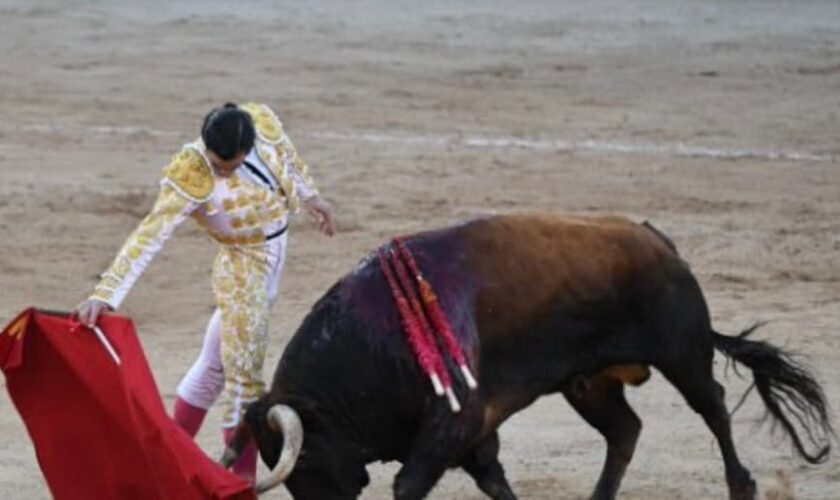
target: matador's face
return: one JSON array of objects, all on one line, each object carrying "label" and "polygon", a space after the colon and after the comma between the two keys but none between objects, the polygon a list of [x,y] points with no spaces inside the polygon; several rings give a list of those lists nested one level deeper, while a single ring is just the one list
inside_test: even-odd
[{"label": "matador's face", "polygon": [[243,162],[247,153],[243,151],[235,157],[229,160],[225,160],[220,157],[213,151],[208,149],[207,152],[207,156],[211,163],[216,174],[222,177],[229,177]]}]

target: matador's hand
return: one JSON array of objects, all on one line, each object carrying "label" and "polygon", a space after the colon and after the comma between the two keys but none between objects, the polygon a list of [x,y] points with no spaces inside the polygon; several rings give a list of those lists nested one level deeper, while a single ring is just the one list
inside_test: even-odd
[{"label": "matador's hand", "polygon": [[317,195],[312,198],[304,202],[304,207],[309,214],[315,218],[318,229],[324,234],[328,236],[333,236],[337,232],[331,204]]},{"label": "matador's hand", "polygon": [[95,326],[98,319],[102,312],[111,310],[110,306],[104,302],[94,299],[88,299],[79,304],[76,309],[75,313],[78,317],[81,323],[89,327]]}]

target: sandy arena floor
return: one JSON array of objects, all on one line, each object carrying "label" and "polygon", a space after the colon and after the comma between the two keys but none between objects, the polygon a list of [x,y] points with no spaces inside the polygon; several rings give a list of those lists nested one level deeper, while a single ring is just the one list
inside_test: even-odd
[{"label": "sandy arena floor", "polygon": [[[275,106],[338,213],[341,235],[327,242],[302,219],[295,222],[281,299],[274,312],[268,378],[285,344],[314,300],[368,251],[390,236],[484,214],[534,210],[582,213],[615,212],[653,221],[672,236],[704,285],[717,329],[733,333],[756,320],[770,320],[759,336],[805,354],[835,407],[840,406],[840,180],[840,2],[797,0],[560,2],[556,0],[457,2],[315,1],[301,2],[243,1],[234,15],[225,2],[0,0],[0,321],[4,322],[28,305],[68,309],[84,298],[155,196],[159,171],[182,143],[192,139],[206,110],[225,101],[262,100]],[[135,319],[160,388],[171,406],[175,385],[197,353],[212,304],[208,273],[216,246],[191,222],[180,230],[140,282],[122,311]],[[721,460],[711,433],[657,374],[650,383],[628,394],[645,427],[619,496],[625,499],[702,499],[726,497]],[[598,476],[604,443],[558,396],[540,401],[502,427],[503,462],[521,499],[585,499]],[[734,432],[743,461],[765,485],[778,469],[790,473],[799,499],[840,499],[840,460],[809,467],[757,422],[763,411],[755,394],[735,417]],[[0,497],[11,500],[50,498],[22,423],[3,390],[0,401]],[[432,493],[431,498],[483,499],[465,473],[449,472]],[[373,480],[363,499],[388,499],[396,464],[371,466]],[[198,439],[211,456],[220,452],[217,411]],[[725,381],[732,405],[748,383],[731,376]]]}]

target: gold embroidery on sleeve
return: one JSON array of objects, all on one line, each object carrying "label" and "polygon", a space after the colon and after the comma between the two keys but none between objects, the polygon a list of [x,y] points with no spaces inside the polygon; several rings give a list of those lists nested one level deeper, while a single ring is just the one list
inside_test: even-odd
[{"label": "gold embroidery on sleeve", "polygon": [[[171,227],[179,216],[185,211],[190,201],[183,197],[171,185],[163,184],[157,200],[151,211],[129,237],[123,245],[111,266],[102,276],[91,297],[97,299],[102,300],[112,305],[115,292],[133,272],[139,275],[143,269],[135,269],[144,253],[154,245],[162,244],[160,240],[164,229]],[[136,279],[137,275],[131,278]]]}]

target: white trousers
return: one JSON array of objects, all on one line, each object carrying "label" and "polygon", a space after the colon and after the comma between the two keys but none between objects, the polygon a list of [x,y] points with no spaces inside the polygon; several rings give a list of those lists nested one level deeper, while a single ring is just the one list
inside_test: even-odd
[{"label": "white trousers", "polygon": [[[192,406],[208,409],[213,405],[223,390],[225,383],[225,376],[221,356],[222,311],[217,307],[210,319],[206,329],[202,349],[199,356],[180,383],[177,389],[177,395]],[[288,232],[280,236],[266,242],[267,263],[266,284],[269,304],[273,305],[276,300],[286,255]]]}]

